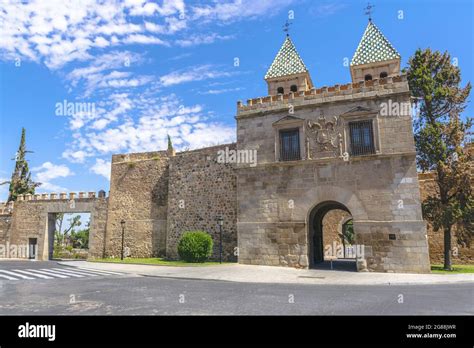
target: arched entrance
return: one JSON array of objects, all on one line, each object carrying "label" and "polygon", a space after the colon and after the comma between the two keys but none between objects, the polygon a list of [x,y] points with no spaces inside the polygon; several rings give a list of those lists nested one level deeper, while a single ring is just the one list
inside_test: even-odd
[{"label": "arched entrance", "polygon": [[[334,261],[338,263],[336,268],[352,270],[356,270],[355,260],[347,260],[345,250],[348,230],[351,226],[352,222],[352,215],[348,208],[344,205],[335,201],[326,201],[316,205],[310,212],[308,221],[309,231],[308,235],[309,239],[309,257],[310,267],[315,268],[327,268],[332,269]],[[343,212],[346,216],[342,222],[337,226],[332,227],[338,229],[337,240],[333,240],[324,242],[325,225],[323,222],[326,215],[333,210],[338,210]],[[326,223],[326,228],[328,227]]]}]

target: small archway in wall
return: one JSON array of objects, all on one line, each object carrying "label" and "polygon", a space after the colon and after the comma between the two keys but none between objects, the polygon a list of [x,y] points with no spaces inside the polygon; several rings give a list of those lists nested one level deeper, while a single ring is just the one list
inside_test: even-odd
[{"label": "small archway in wall", "polygon": [[351,251],[351,244],[354,242],[355,236],[352,223],[352,215],[348,208],[341,203],[334,201],[326,201],[316,205],[311,211],[309,215],[308,226],[309,230],[308,232],[309,260],[310,268],[325,269],[344,270],[357,271],[355,255]]}]

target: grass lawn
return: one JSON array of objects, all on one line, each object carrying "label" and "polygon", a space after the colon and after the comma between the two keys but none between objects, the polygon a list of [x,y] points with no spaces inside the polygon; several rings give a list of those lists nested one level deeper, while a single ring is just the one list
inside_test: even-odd
[{"label": "grass lawn", "polygon": [[452,265],[453,270],[451,271],[446,271],[443,269],[443,265],[437,264],[433,265],[431,265],[431,269],[432,273],[452,274],[463,273],[474,273],[474,265]]},{"label": "grass lawn", "polygon": [[[190,267],[213,266],[220,265],[220,262],[211,261],[200,263],[191,263],[183,261],[179,261],[169,260],[162,258],[125,258],[123,261],[119,258],[102,258],[100,259],[90,259],[87,261],[94,262],[114,263],[137,264],[155,265],[162,266],[167,266]],[[222,265],[233,264],[230,262],[223,262]]]}]

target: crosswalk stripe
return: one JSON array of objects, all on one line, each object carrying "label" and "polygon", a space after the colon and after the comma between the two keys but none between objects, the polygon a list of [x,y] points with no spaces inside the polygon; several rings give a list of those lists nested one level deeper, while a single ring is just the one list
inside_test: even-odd
[{"label": "crosswalk stripe", "polygon": [[20,269],[4,270],[0,270],[0,279],[15,280],[24,279],[28,280],[43,279],[66,278],[74,277],[78,278],[91,277],[107,276],[112,275],[123,275],[123,273],[85,268],[80,267],[78,268],[58,268],[30,269]]},{"label": "crosswalk stripe", "polygon": [[123,275],[123,273],[121,273],[109,271],[94,269],[80,267],[77,269],[82,270],[84,270],[97,273],[101,273],[115,275]]},{"label": "crosswalk stripe", "polygon": [[72,276],[73,277],[83,278],[84,276],[85,275],[71,274],[72,273],[57,270],[49,269],[42,269],[45,271],[60,275],[62,275],[64,277],[68,278]]},{"label": "crosswalk stripe", "polygon": [[38,270],[36,269],[27,269],[27,270],[32,272],[39,273],[54,277],[59,278],[69,278],[69,276],[62,275],[53,273],[52,272],[48,272],[47,269]]},{"label": "crosswalk stripe", "polygon": [[0,270],[0,272],[5,273],[11,275],[15,277],[19,277],[23,279],[36,279],[34,278],[20,274],[19,274],[12,272],[4,270]]},{"label": "crosswalk stripe", "polygon": [[98,276],[98,275],[85,272],[73,270],[69,270],[69,269],[66,270],[62,268],[54,268],[54,270],[57,270],[67,274],[73,274],[85,276],[90,276],[95,277],[93,276]]},{"label": "crosswalk stripe", "polygon": [[6,275],[0,274],[0,277],[10,280],[19,280],[16,278],[14,278]]},{"label": "crosswalk stripe", "polygon": [[36,274],[28,271],[15,269],[13,271],[37,277],[44,279],[54,279],[51,277],[40,274]]}]

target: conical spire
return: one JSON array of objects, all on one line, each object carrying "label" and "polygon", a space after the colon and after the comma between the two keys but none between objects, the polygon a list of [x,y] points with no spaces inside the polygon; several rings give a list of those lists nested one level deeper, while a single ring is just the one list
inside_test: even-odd
[{"label": "conical spire", "polygon": [[267,72],[264,79],[269,79],[279,77],[309,72],[304,63],[298,53],[294,45],[289,36],[286,36],[285,40],[274,60]]},{"label": "conical spire", "polygon": [[386,61],[394,59],[400,59],[400,55],[370,19],[362,38],[355,52],[350,64],[351,66]]}]

